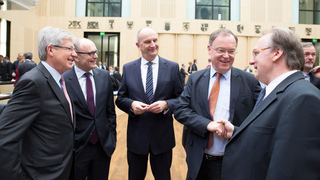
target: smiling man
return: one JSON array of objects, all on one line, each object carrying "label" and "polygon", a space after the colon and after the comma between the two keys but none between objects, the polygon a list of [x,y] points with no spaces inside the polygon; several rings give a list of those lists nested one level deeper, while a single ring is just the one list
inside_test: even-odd
[{"label": "smiling man", "polygon": [[141,52],[142,57],[123,66],[123,74],[121,84],[116,102],[117,106],[129,115],[128,119],[127,138],[127,158],[129,166],[129,180],[141,180],[145,178],[146,174],[148,158],[150,157],[151,168],[155,179],[167,180],[171,179],[170,170],[172,159],[172,149],[175,145],[172,113],[174,108],[183,89],[183,85],[179,71],[179,66],[177,63],[170,61],[158,56],[158,51],[159,47],[158,40],[158,35],[152,28],[146,27],[138,31],[136,45]]},{"label": "smiling man", "polygon": [[[253,75],[242,70],[232,67],[235,59],[236,51],[238,40],[236,36],[229,30],[225,29],[219,29],[211,34],[207,48],[212,63],[211,67],[194,73],[190,76],[184,91],[180,97],[174,113],[176,119],[183,124],[189,129],[189,141],[186,148],[188,169],[187,179],[201,179],[220,180],[221,172],[221,166],[224,155],[224,149],[228,139],[224,138],[218,138],[216,134],[211,132],[219,125],[215,122],[220,119],[226,119],[236,125],[240,125],[242,122],[253,109],[261,88],[258,82]],[[213,94],[217,95],[213,99]],[[220,79],[216,78],[220,75]],[[215,85],[219,82],[219,86]]]},{"label": "smiling man", "polygon": [[74,103],[77,120],[75,135],[76,147],[75,180],[84,180],[88,179],[95,180],[108,179],[110,160],[116,145],[116,118],[111,78],[108,71],[97,68],[96,61],[98,57],[98,52],[96,46],[91,40],[84,38],[77,38],[74,43],[76,52],[79,56],[75,58],[75,66],[70,70],[64,73],[64,77],[66,82],[68,91],[71,99]]},{"label": "smiling man", "polygon": [[1,179],[11,180],[26,179],[69,179],[73,160],[74,136],[74,126],[73,109],[65,88],[63,79],[61,75],[73,65],[73,61],[77,56],[74,50],[73,40],[74,36],[70,33],[61,29],[50,27],[45,27],[39,31],[38,40],[38,51],[41,62],[34,68],[23,75],[15,87],[12,96],[7,105],[0,118],[0,163],[0,175]]}]

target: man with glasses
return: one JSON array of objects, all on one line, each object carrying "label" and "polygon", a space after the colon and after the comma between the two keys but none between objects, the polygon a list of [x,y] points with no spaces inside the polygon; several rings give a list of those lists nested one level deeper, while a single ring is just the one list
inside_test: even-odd
[{"label": "man with glasses", "polygon": [[221,28],[211,34],[208,46],[207,46],[212,65],[211,67],[191,74],[184,91],[179,98],[179,102],[176,106],[174,114],[177,120],[188,128],[190,134],[184,133],[188,136],[187,148],[186,146],[188,170],[187,179],[201,179],[220,180],[221,176],[221,166],[225,154],[224,149],[228,139],[224,138],[219,138],[216,133],[212,133],[220,126],[215,122],[220,119],[226,119],[236,125],[240,125],[242,122],[253,109],[261,88],[258,82],[253,75],[242,70],[232,67],[235,57],[238,40],[236,36],[229,30]]},{"label": "man with glasses", "polygon": [[320,88],[320,79],[317,78],[312,70],[312,69],[314,66],[315,61],[316,57],[316,50],[314,46],[311,42],[303,42],[302,45],[304,51],[305,57],[304,55],[305,63],[305,64],[302,71],[306,80],[307,80],[317,87],[319,90]]},{"label": "man with glasses", "polygon": [[304,52],[300,42],[300,38],[292,30],[278,27],[275,27],[265,33],[258,41],[254,48],[255,56],[251,59],[250,63],[256,70],[255,78],[267,85],[265,93],[261,95],[261,102],[252,112],[238,128],[234,126],[226,120],[221,120],[225,125],[226,134],[230,139],[226,147],[225,152],[228,156],[224,158],[222,169],[222,180],[247,179],[293,180],[308,179],[319,179],[320,175],[319,167],[320,161],[320,136],[319,132],[320,126],[319,116],[320,92],[315,86],[304,80],[304,76],[300,70],[304,65]]},{"label": "man with glasses", "polygon": [[66,90],[64,81],[61,75],[73,66],[73,62],[77,55],[73,49],[73,41],[74,37],[71,33],[57,28],[49,27],[45,27],[39,31],[38,40],[38,51],[41,62],[37,66],[21,77],[14,89],[12,96],[0,117],[0,178],[8,180],[27,179],[69,179],[71,173],[73,160],[75,117],[74,119],[72,105]]},{"label": "man with glasses", "polygon": [[110,160],[116,145],[116,118],[111,78],[108,71],[97,68],[96,63],[98,56],[98,52],[96,46],[91,40],[84,38],[79,38],[74,41],[75,50],[78,55],[75,59],[75,66],[63,74],[67,85],[67,89],[70,95],[71,100],[74,102],[77,121],[75,135],[76,148],[75,171],[75,180],[84,180],[88,179],[93,180],[108,179]]}]

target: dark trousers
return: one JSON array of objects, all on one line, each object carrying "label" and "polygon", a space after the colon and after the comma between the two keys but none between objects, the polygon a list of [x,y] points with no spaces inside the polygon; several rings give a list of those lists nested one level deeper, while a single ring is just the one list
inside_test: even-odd
[{"label": "dark trousers", "polygon": [[169,151],[164,153],[158,154],[154,154],[150,152],[149,154],[144,155],[136,154],[128,150],[127,153],[127,158],[129,166],[129,180],[141,180],[145,179],[147,168],[148,157],[150,154],[150,163],[152,172],[154,176],[155,180],[171,180],[170,169],[172,162],[172,150]]},{"label": "dark trousers", "polygon": [[86,178],[88,178],[87,180],[108,180],[108,178],[110,163],[111,157],[108,156],[103,149],[100,143],[100,141],[99,141],[94,145],[89,142],[87,144],[76,156],[75,163],[75,180],[86,180]]},{"label": "dark trousers", "polygon": [[222,159],[213,159],[209,160],[205,157],[204,156],[197,178],[197,180],[221,180],[221,175]]}]

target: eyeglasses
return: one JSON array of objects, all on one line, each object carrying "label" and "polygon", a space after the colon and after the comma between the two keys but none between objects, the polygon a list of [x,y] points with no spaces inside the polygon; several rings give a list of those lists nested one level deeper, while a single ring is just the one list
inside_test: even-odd
[{"label": "eyeglasses", "polygon": [[96,51],[88,52],[77,52],[75,53],[82,54],[86,54],[90,56],[90,57],[94,57],[95,53],[97,56],[99,53],[99,52],[97,49]]},{"label": "eyeglasses", "polygon": [[272,47],[268,47],[260,49],[256,50],[253,50],[252,54],[253,52],[253,58],[254,58],[262,52],[260,51],[263,51],[271,48]]},{"label": "eyeglasses", "polygon": [[219,49],[212,49],[215,50],[218,54],[222,55],[226,53],[228,53],[228,55],[234,56],[237,52],[234,50],[228,50],[228,51],[223,49],[217,48]]},{"label": "eyeglasses", "polygon": [[313,57],[315,57],[317,55],[313,53],[312,54],[308,53],[305,53],[305,57],[307,57],[311,55]]},{"label": "eyeglasses", "polygon": [[74,51],[74,48],[72,47],[68,47],[57,45],[51,45],[54,47],[58,48],[62,48],[66,49],[70,52]]}]

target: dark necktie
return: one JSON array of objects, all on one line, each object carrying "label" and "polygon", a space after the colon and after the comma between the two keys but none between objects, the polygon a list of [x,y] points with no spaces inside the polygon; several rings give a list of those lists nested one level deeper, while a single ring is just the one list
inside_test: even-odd
[{"label": "dark necktie", "polygon": [[69,95],[68,95],[65,84],[64,78],[61,76],[60,82],[62,91],[63,91],[66,98],[69,104],[70,111],[71,115],[71,119],[73,123],[73,118],[72,107]]},{"label": "dark necktie", "polygon": [[[214,113],[216,106],[219,94],[220,86],[220,77],[223,75],[220,73],[216,73],[216,79],[213,85],[209,98],[209,106],[210,114],[212,118],[212,121],[214,121]],[[207,149],[209,150],[213,145],[213,132],[210,132],[209,137],[207,144]]]},{"label": "dark necktie", "polygon": [[152,62],[148,62],[147,64],[148,64],[147,76],[146,81],[146,94],[148,101],[149,104],[151,104],[153,100],[154,95],[153,94],[153,77],[152,66]]},{"label": "dark necktie", "polygon": [[263,88],[260,93],[256,102],[254,109],[258,107],[258,105],[262,102],[265,95],[266,88]]},{"label": "dark necktie", "polygon": [[[95,114],[95,110],[94,97],[93,91],[92,82],[90,78],[91,73],[87,72],[86,74],[85,72],[86,80],[86,85],[87,99],[87,103],[90,110],[93,115]],[[97,129],[95,128],[90,138],[90,142],[95,145],[98,140],[98,136]]]}]

